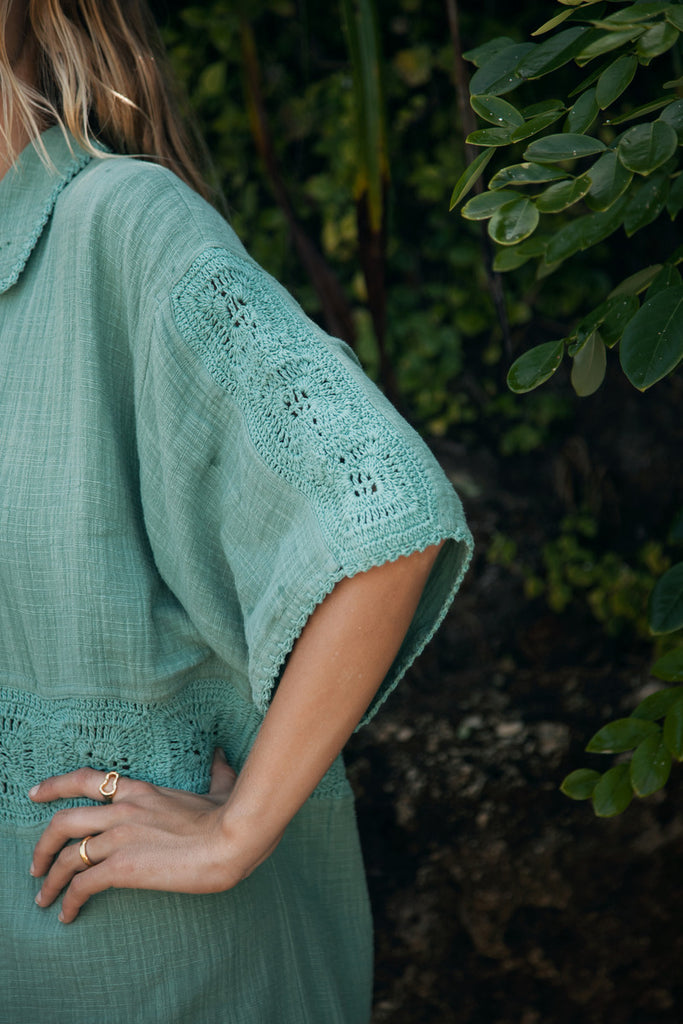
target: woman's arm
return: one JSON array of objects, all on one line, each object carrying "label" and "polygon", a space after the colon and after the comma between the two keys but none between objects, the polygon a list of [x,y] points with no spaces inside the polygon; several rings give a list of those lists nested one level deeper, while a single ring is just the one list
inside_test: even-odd
[{"label": "woman's arm", "polygon": [[[70,923],[90,896],[109,887],[153,889],[184,892],[214,892],[230,888],[247,875],[271,853],[288,824],[335,759],[379,687],[401,645],[440,547],[436,545],[340,582],[313,613],[293,649],[272,702],[245,765],[237,778],[219,754],[214,760],[211,791],[205,796],[156,787],[136,780],[122,778],[113,804],[57,812],[36,845],[32,870],[36,876],[46,875],[37,903],[48,907],[66,886],[60,918]],[[85,769],[46,780],[30,793],[34,801],[45,802],[66,797],[87,797],[98,801],[102,773]],[[64,844],[91,834],[86,852],[95,866],[86,869],[76,846]]]}]

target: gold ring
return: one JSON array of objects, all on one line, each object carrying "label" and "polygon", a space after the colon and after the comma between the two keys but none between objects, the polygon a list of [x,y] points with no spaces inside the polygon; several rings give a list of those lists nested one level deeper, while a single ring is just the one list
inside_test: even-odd
[{"label": "gold ring", "polygon": [[106,773],[105,778],[99,787],[99,791],[105,801],[109,803],[112,802],[116,793],[119,779],[119,773],[115,771],[110,771]]},{"label": "gold ring", "polygon": [[91,835],[82,839],[79,845],[79,854],[85,866],[90,867],[94,866],[87,853],[87,842],[94,837]]}]

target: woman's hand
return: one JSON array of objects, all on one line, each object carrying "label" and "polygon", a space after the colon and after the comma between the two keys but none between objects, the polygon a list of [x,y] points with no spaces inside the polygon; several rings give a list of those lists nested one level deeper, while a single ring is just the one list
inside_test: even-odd
[{"label": "woman's hand", "polygon": [[[42,908],[51,905],[66,888],[59,919],[70,924],[89,897],[108,888],[139,888],[190,893],[206,893],[227,890],[248,874],[275,846],[271,841],[266,852],[232,839],[224,821],[225,806],[234,787],[236,775],[220,750],[216,750],[212,766],[210,791],[206,796],[156,786],[121,776],[112,803],[57,811],[36,844],[31,873],[38,877],[46,876],[36,901]],[[74,772],[46,779],[30,793],[32,801],[44,803],[63,798],[86,798],[103,801],[100,789],[106,774],[84,767]],[[87,856],[93,865],[89,868],[79,854],[79,842],[88,835]]]}]

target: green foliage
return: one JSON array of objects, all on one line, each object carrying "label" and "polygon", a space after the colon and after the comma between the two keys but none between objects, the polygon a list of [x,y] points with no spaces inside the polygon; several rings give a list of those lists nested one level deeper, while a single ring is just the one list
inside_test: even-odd
[{"label": "green foliage", "polygon": [[[474,144],[496,147],[497,162],[517,155],[516,140],[530,139],[521,155],[525,163],[506,162],[495,171],[480,201],[481,216],[490,218],[489,235],[505,248],[527,245],[531,236],[539,236],[535,253],[519,248],[520,259],[511,254],[497,261],[499,270],[512,269],[530,261],[536,263],[538,280],[542,280],[564,263],[622,229],[629,238],[661,218],[675,219],[683,205],[683,164],[680,147],[683,140],[683,102],[675,97],[681,81],[670,81],[671,54],[683,29],[682,7],[672,3],[615,2],[612,12],[590,0],[575,0],[534,33],[545,37],[541,43],[499,41],[492,52],[482,46],[468,55],[479,66],[471,81],[473,110],[492,123],[497,114],[500,127],[473,132],[468,139]],[[562,347],[573,361],[571,382],[580,397],[594,393],[603,381],[607,360],[605,348],[620,345],[620,366],[633,385],[643,391],[672,372],[683,358],[683,290],[677,274],[641,302],[622,306],[608,341],[597,328],[582,338],[581,321],[559,342],[552,343],[553,365],[562,361],[555,355]],[[598,65],[557,107],[568,112],[561,132],[546,133],[550,122],[539,121],[512,101],[512,93],[562,68],[566,83],[568,68],[589,66]],[[507,376],[510,389],[522,393],[539,386],[551,376],[548,347],[539,346],[519,357]],[[663,233],[661,266],[671,275],[681,256],[669,235]],[[512,185],[523,192],[506,204],[487,206],[487,197]],[[641,83],[654,95],[636,108],[628,98]],[[615,125],[638,120],[621,134],[615,134]],[[540,190],[538,184],[555,180],[555,184]]]}]

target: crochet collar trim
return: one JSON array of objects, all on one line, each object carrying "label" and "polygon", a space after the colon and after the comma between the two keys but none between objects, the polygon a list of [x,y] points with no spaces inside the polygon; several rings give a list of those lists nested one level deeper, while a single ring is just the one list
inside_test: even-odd
[{"label": "crochet collar trim", "polygon": [[60,192],[92,159],[91,155],[83,150],[71,136],[66,136],[58,125],[43,132],[42,139],[53,167],[49,169],[43,164],[33,143],[29,143],[16,162],[0,182],[0,295],[16,284],[49,220]]}]

